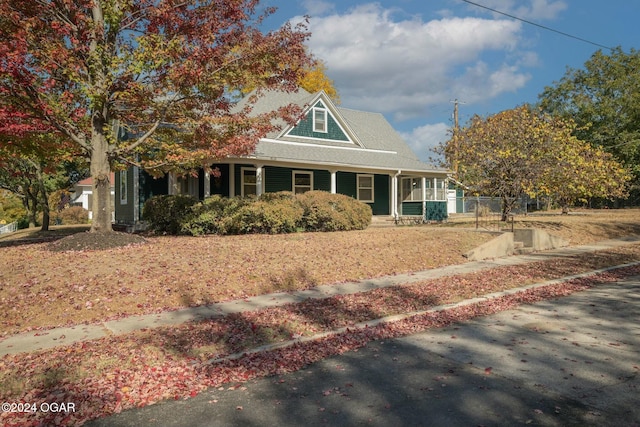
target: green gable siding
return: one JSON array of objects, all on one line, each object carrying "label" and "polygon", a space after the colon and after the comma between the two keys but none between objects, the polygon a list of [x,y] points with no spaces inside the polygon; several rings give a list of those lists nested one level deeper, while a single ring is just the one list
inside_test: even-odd
[{"label": "green gable siding", "polygon": [[[339,126],[329,110],[327,113],[327,133],[317,132],[313,132],[313,111],[309,110],[305,117],[291,130],[289,131],[289,135],[306,137],[329,140],[344,141],[348,143],[349,139]],[[322,107],[322,103],[320,102],[315,105],[321,107]]]}]

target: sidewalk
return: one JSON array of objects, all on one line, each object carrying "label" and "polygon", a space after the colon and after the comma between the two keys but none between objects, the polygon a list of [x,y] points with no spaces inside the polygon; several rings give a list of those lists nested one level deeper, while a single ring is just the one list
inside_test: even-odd
[{"label": "sidewalk", "polygon": [[79,341],[96,339],[114,334],[122,334],[146,328],[179,324],[190,321],[206,318],[219,317],[234,313],[256,310],[305,300],[311,298],[326,298],[333,295],[357,293],[380,288],[429,280],[441,277],[462,274],[511,265],[517,265],[557,258],[574,256],[580,254],[622,246],[639,242],[640,237],[633,237],[608,240],[589,245],[569,247],[523,255],[466,263],[412,273],[384,277],[356,282],[321,286],[307,290],[289,293],[277,293],[257,296],[241,300],[225,302],[192,308],[147,315],[134,316],[96,324],[57,328],[49,330],[28,332],[8,337],[0,342],[0,356],[56,347]]},{"label": "sidewalk", "polygon": [[515,309],[396,339],[370,342],[365,347],[319,361],[296,372],[252,380],[241,384],[209,389],[190,399],[166,401],[88,422],[90,427],[199,427],[325,426],[348,427],[357,425],[378,426],[508,426],[525,425],[548,426],[640,426],[640,358],[640,277],[629,277],[617,283],[606,283],[566,297],[521,306]]}]

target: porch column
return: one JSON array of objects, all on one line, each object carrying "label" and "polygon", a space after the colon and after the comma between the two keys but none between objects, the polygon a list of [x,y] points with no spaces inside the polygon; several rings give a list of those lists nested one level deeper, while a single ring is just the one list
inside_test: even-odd
[{"label": "porch column", "polygon": [[204,173],[204,193],[203,197],[206,198],[210,196],[211,195],[210,186],[210,173],[206,171]]},{"label": "porch column", "polygon": [[425,176],[421,178],[422,199],[422,218],[426,220],[426,215],[427,211],[426,209],[427,193],[426,184],[427,180]]},{"label": "porch column", "polygon": [[398,177],[402,171],[399,170],[395,175],[391,175],[391,213],[394,218],[397,218],[399,215],[398,202],[399,194],[398,181]]},{"label": "porch column", "polygon": [[263,165],[256,165],[256,196],[259,197],[262,195],[263,191]]},{"label": "porch column", "polygon": [[330,175],[331,173],[330,179],[331,177],[330,191],[332,194],[336,194],[337,192],[337,171],[333,170],[330,170]]},{"label": "porch column", "polygon": [[231,198],[235,196],[235,165],[236,164],[233,163],[229,164],[229,178],[228,176],[229,182],[229,197]]},{"label": "porch column", "polygon": [[179,193],[178,182],[176,175],[172,172],[168,172],[168,194],[171,195],[176,195]]},{"label": "porch column", "polygon": [[433,199],[434,201],[437,200],[437,179],[435,176],[433,179]]}]

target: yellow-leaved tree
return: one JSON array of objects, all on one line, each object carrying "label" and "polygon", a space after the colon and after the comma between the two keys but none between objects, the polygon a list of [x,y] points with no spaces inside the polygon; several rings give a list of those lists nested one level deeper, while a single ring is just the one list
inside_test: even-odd
[{"label": "yellow-leaved tree", "polygon": [[320,90],[323,90],[335,104],[340,104],[340,98],[333,81],[326,74],[326,65],[323,61],[319,60],[314,63],[314,65],[306,69],[299,79],[299,86],[311,93],[314,93]]},{"label": "yellow-leaved tree", "polygon": [[526,194],[531,197],[550,196],[566,212],[571,204],[580,199],[595,197],[612,199],[626,196],[630,173],[609,154],[587,142],[574,137],[576,126],[574,121],[544,114],[528,105],[523,106],[484,118],[476,115],[472,118],[467,126],[455,132],[444,148],[445,157],[450,165],[457,164],[457,178],[479,195],[498,197],[502,200],[502,220],[505,221],[519,199]]}]

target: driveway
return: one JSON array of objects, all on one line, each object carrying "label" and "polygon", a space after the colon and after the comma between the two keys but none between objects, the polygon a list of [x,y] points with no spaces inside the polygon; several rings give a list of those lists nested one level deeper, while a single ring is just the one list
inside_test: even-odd
[{"label": "driveway", "polygon": [[385,342],[372,342],[365,348],[321,361],[294,373],[261,379],[208,391],[188,400],[165,402],[144,408],[132,410],[86,424],[90,426],[422,426],[499,426],[526,425],[561,426],[640,426],[640,278],[636,277],[612,284],[604,284],[568,297],[525,306],[452,326]]}]

